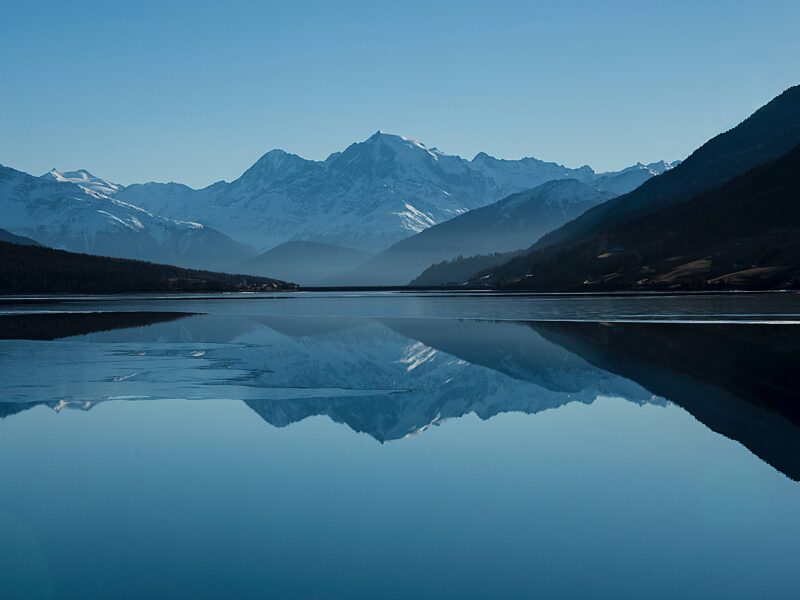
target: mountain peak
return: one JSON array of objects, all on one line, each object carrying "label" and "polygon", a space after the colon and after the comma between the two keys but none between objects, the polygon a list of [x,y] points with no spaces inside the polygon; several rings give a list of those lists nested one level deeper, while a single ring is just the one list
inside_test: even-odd
[{"label": "mountain peak", "polygon": [[256,178],[260,180],[267,179],[279,179],[297,172],[313,162],[305,159],[299,156],[285,151],[281,149],[274,149],[267,152],[258,159],[241,177],[241,179],[249,179]]},{"label": "mountain peak", "polygon": [[603,175],[610,173],[625,174],[639,172],[647,172],[653,176],[662,174],[680,164],[680,161],[676,161],[668,162],[664,160],[657,161],[645,164],[639,161],[636,163],[617,172],[611,172],[603,173]]},{"label": "mountain peak", "polygon": [[333,160],[334,168],[339,171],[346,170],[359,175],[369,174],[370,178],[379,178],[386,177],[393,173],[414,171],[420,169],[426,170],[436,162],[443,154],[429,148],[414,138],[400,135],[387,133],[379,130],[364,141],[351,144],[348,148]]},{"label": "mountain peak", "polygon": [[48,177],[48,176],[60,181],[66,180],[74,182],[74,180],[88,180],[95,177],[85,169],[81,169],[74,171],[61,171],[56,168],[53,168],[44,175],[44,177]]},{"label": "mountain peak", "polygon": [[54,167],[41,178],[50,179],[60,183],[71,183],[80,186],[89,191],[109,196],[113,195],[123,188],[123,186],[95,176],[86,169],[80,169],[73,171],[66,171],[62,172],[55,168]]},{"label": "mountain peak", "polygon": [[273,163],[279,161],[286,159],[288,157],[296,156],[282,149],[275,148],[268,151],[264,154],[257,160],[255,164]]},{"label": "mountain peak", "polygon": [[380,143],[384,143],[392,146],[397,145],[410,145],[427,151],[431,151],[427,146],[418,140],[412,137],[389,133],[378,130],[364,142],[366,143],[373,144]]}]

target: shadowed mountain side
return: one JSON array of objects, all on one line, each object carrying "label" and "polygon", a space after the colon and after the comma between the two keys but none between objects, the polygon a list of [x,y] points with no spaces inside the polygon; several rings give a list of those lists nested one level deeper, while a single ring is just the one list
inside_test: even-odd
[{"label": "shadowed mountain side", "polygon": [[134,260],[104,257],[73,253],[41,247],[25,246],[0,242],[0,294],[79,293],[242,291],[264,291],[293,289],[292,285],[277,280],[260,277],[235,275],[188,269]]},{"label": "shadowed mountain side", "polygon": [[779,158],[800,144],[800,85],[790,88],[758,110],[736,127],[711,139],[678,165],[661,176],[650,179],[634,190],[589,211],[580,217],[545,236],[533,246],[537,249],[575,239],[588,233],[600,231],[608,226],[631,220],[664,207],[680,203],[701,192],[715,188],[760,165]]},{"label": "shadowed mountain side", "polygon": [[452,260],[440,262],[432,265],[423,271],[418,277],[411,281],[410,286],[459,286],[468,285],[477,273],[490,270],[506,263],[516,256],[520,255],[525,250],[519,250],[512,252],[487,254],[464,257],[458,257]]},{"label": "shadowed mountain side", "polygon": [[350,270],[369,259],[373,255],[367,252],[330,244],[302,241],[290,241],[275,247],[229,269],[233,272],[272,277],[287,281],[292,281],[302,285],[313,285],[332,274]]},{"label": "shadowed mountain side", "polygon": [[159,323],[175,321],[192,315],[192,313],[172,312],[96,312],[92,313],[40,313],[5,315],[0,316],[0,340],[24,339],[29,340],[53,340],[68,337],[121,329],[140,328]]},{"label": "shadowed mountain side", "polygon": [[41,246],[41,244],[32,239],[26,237],[15,235],[3,229],[0,229],[0,242],[3,242],[21,245],[36,246]]},{"label": "shadowed mountain side", "polygon": [[603,234],[580,245],[537,252],[538,257],[522,255],[496,270],[491,279],[501,286],[541,289],[575,290],[736,288],[741,289],[793,289],[800,286],[800,145],[782,158],[761,166],[717,189],[700,195],[685,203],[669,207],[627,223],[607,229]]},{"label": "shadowed mountain side", "polygon": [[326,283],[336,285],[406,285],[432,264],[457,257],[513,251],[528,247],[544,234],[580,215],[589,209],[614,197],[613,193],[601,191],[574,178],[547,182],[531,190],[511,195],[493,204],[475,209],[428,228],[395,244],[351,271],[327,279]]},{"label": "shadowed mountain side", "polygon": [[677,167],[644,183],[640,188],[593,209],[541,239],[526,252],[498,268],[477,275],[473,282],[494,287],[514,287],[539,290],[636,289],[667,288],[671,289],[724,288],[766,289],[796,284],[800,254],[797,240],[798,172],[800,133],[800,87],[793,87],[763,107],[737,127],[709,141]]},{"label": "shadowed mountain side", "polygon": [[755,454],[794,480],[800,480],[800,363],[800,327],[783,325],[720,325],[617,323],[612,324],[590,323],[540,322],[529,325],[548,340],[580,356],[597,367],[630,379],[685,409],[710,429],[742,444]]}]

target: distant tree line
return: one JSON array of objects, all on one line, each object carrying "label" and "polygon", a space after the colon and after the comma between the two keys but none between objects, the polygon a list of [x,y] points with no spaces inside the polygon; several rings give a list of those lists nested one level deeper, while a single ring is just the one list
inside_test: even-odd
[{"label": "distant tree line", "polygon": [[294,285],[268,278],[242,275],[235,275],[188,269],[133,260],[103,257],[67,252],[43,247],[25,246],[0,241],[0,293],[117,293],[140,292],[204,292],[267,291],[293,289]]}]

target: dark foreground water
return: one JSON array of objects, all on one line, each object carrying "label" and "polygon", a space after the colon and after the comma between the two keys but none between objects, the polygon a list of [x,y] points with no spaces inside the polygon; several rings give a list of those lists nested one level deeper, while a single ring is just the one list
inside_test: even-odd
[{"label": "dark foreground water", "polygon": [[376,294],[362,295],[293,294],[274,297],[5,301],[0,311],[0,598],[528,598],[537,597],[648,598],[797,598],[800,591],[800,310],[800,296],[783,294],[724,296],[618,298]]}]

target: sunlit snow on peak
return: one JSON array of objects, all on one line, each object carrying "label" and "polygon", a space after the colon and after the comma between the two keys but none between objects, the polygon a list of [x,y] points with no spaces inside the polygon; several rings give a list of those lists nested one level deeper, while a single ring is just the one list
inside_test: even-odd
[{"label": "sunlit snow on peak", "polygon": [[408,230],[418,233],[436,224],[436,220],[432,216],[417,209],[406,202],[404,206],[405,210],[393,213],[392,214],[399,216],[403,227]]}]

